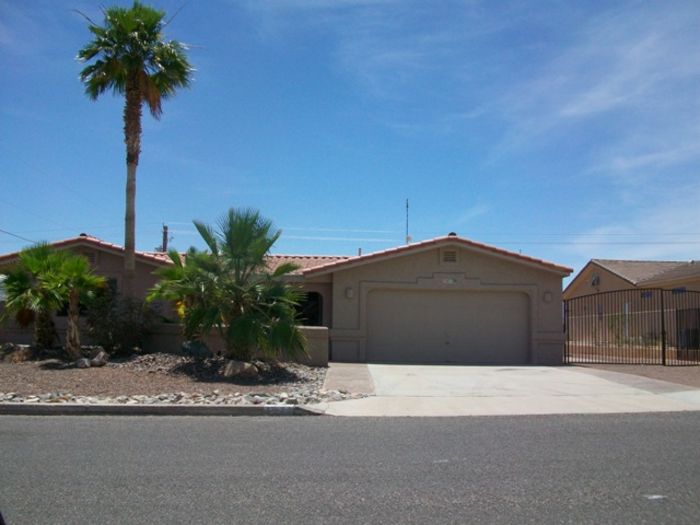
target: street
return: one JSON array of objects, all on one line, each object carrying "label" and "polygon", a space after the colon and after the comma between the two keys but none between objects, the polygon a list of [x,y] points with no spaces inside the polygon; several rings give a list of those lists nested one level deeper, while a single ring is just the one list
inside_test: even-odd
[{"label": "street", "polygon": [[700,456],[698,449],[700,413],[440,418],[386,418],[276,417],[261,418],[189,417],[31,417],[5,416],[0,418],[0,510],[7,524],[220,523],[695,523],[700,521]]}]

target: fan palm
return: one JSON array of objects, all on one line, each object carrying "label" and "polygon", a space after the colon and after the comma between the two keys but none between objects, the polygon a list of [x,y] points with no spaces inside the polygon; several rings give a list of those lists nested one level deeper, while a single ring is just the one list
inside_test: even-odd
[{"label": "fan palm", "polygon": [[141,148],[141,132],[142,104],[146,103],[152,115],[158,119],[162,113],[162,101],[175,94],[176,89],[189,86],[192,69],[187,59],[184,45],[174,40],[166,41],[163,35],[165,13],[135,1],[131,8],[111,7],[104,9],[104,25],[99,25],[88,19],[88,28],[94,39],[79,51],[77,57],[82,62],[92,62],[79,73],[87,94],[93,101],[106,91],[125,96],[125,103],[123,116],[127,172],[125,226],[125,249],[123,291],[125,295],[132,296],[135,273],[135,206],[136,174]]},{"label": "fan palm", "polygon": [[51,274],[47,279],[50,286],[57,290],[60,295],[68,304],[67,327],[65,350],[72,359],[77,359],[82,356],[81,349],[79,325],[80,315],[80,301],[82,293],[88,293],[105,285],[105,278],[93,274],[88,260],[83,256],[72,254],[66,254],[62,259],[60,266],[55,273]]},{"label": "fan palm", "polygon": [[60,291],[50,283],[53,276],[58,274],[63,260],[63,254],[52,250],[50,246],[43,243],[21,251],[16,262],[11,268],[4,272],[5,277],[4,284],[6,299],[4,315],[14,314],[19,326],[28,326],[34,323],[34,344],[40,348],[51,348],[56,338],[56,331],[52,316],[56,310],[62,306],[64,299]]},{"label": "fan palm", "polygon": [[204,252],[191,249],[184,260],[175,252],[169,253],[173,264],[156,272],[162,279],[151,292],[150,299],[158,297],[178,302],[184,309],[185,334],[191,337],[206,334],[213,329],[217,330],[225,342],[228,357],[248,361],[256,351],[273,356],[297,357],[306,353],[306,341],[298,328],[297,307],[304,294],[300,290],[283,281],[284,277],[297,268],[294,264],[283,264],[271,271],[267,268],[267,255],[282,232],[273,230],[273,225],[256,211],[231,209],[219,222],[217,229],[195,220],[195,226],[209,249]]},{"label": "fan palm", "polygon": [[4,285],[6,296],[5,308],[7,313],[14,313],[17,321],[22,326],[27,326],[33,322],[35,331],[35,345],[41,348],[51,348],[56,338],[56,330],[52,315],[68,302],[68,312],[66,342],[66,352],[73,358],[80,358],[79,311],[81,294],[95,289],[104,285],[104,278],[92,274],[88,260],[83,256],[61,251],[56,251],[47,244],[42,243],[20,252],[17,263],[5,273]]}]

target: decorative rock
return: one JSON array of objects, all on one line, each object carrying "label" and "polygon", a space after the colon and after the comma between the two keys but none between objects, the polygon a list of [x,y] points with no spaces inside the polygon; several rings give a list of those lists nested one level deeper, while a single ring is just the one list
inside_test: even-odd
[{"label": "decorative rock", "polygon": [[[73,395],[68,392],[37,392],[33,395],[24,395],[14,392],[0,393],[0,403],[54,403],[144,405],[150,404],[218,406],[293,406],[323,402],[332,402],[365,397],[365,394],[355,394],[340,390],[322,390],[326,369],[290,363],[264,362],[270,367],[270,371],[249,382],[253,387],[222,382],[222,373],[227,366],[231,372],[254,368],[257,372],[259,363],[264,368],[260,361],[251,363],[228,361],[220,356],[197,361],[193,358],[180,355],[158,353],[135,356],[126,361],[118,360],[106,364],[110,368],[123,368],[144,374],[149,371],[160,374],[180,374],[184,368],[188,373],[194,371],[203,374],[195,376],[206,380],[220,381],[213,383],[199,382],[200,388],[205,388],[204,392],[175,392],[161,391],[146,395],[141,394],[125,395],[121,391],[112,396]],[[85,359],[81,363],[89,365],[89,360]],[[69,366],[81,366],[77,362]],[[243,390],[235,393],[235,387]]]},{"label": "decorative rock", "polygon": [[255,365],[251,363],[233,360],[229,360],[225,365],[223,375],[228,378],[232,377],[247,378],[254,378],[258,376],[259,372]]},{"label": "decorative rock", "polygon": [[13,344],[12,349],[6,356],[4,360],[13,363],[18,363],[25,362],[31,360],[34,356],[34,350],[28,345],[23,345]]},{"label": "decorative rock", "polygon": [[211,405],[262,405],[269,406],[313,404],[325,401],[335,401],[365,397],[365,394],[343,394],[338,391],[325,391],[307,388],[298,390],[292,389],[290,393],[286,392],[276,395],[272,395],[262,392],[243,395],[239,393],[233,394],[212,394],[204,396],[197,393],[192,394],[184,393],[167,393],[152,395],[137,395],[129,396],[121,395],[113,397],[103,396],[74,396],[70,394],[57,392],[26,396],[13,393],[0,393],[0,402],[11,403],[63,403],[68,402],[82,404],[115,404],[138,405],[162,404]]},{"label": "decorative rock", "polygon": [[0,360],[2,360],[3,359],[5,355],[13,353],[16,349],[16,345],[15,344],[10,342],[7,342],[0,345]]},{"label": "decorative rock", "polygon": [[213,353],[207,346],[204,342],[195,340],[190,341],[184,341],[181,346],[181,353],[188,356],[201,359],[211,357],[213,357]]},{"label": "decorative rock", "polygon": [[256,368],[257,368],[259,372],[265,374],[270,372],[272,367],[271,366],[271,365],[263,361],[257,360],[254,364]]},{"label": "decorative rock", "polygon": [[88,368],[92,365],[91,364],[90,360],[86,358],[81,358],[77,360],[76,359],[75,366],[78,368]]},{"label": "decorative rock", "polygon": [[89,361],[89,365],[93,367],[100,367],[106,365],[109,360],[108,354],[103,350],[99,350],[95,356]]},{"label": "decorative rock", "polygon": [[97,356],[100,352],[104,352],[104,347],[97,345],[82,345],[81,348],[83,355],[87,355],[91,359]]}]

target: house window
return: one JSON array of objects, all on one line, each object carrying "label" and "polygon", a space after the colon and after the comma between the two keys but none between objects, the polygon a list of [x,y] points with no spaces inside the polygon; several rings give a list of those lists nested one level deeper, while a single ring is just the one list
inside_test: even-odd
[{"label": "house window", "polygon": [[298,305],[298,315],[301,321],[304,326],[323,326],[323,318],[322,314],[323,308],[323,302],[321,294],[317,292],[308,292],[304,300]]}]

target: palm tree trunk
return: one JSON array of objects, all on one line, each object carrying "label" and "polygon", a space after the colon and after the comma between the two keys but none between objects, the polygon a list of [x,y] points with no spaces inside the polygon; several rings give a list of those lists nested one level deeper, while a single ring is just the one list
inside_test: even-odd
[{"label": "palm tree trunk", "polygon": [[49,349],[53,346],[56,330],[52,318],[51,313],[41,311],[37,315],[35,321],[35,342],[38,347],[44,349]]},{"label": "palm tree trunk", "polygon": [[127,178],[126,189],[125,234],[125,249],[123,283],[122,291],[126,297],[134,297],[135,263],[135,209],[136,187],[136,172],[140,153],[141,131],[142,99],[137,74],[130,74],[127,80],[124,114],[124,129],[126,149]]},{"label": "palm tree trunk", "polygon": [[66,350],[69,356],[73,359],[78,359],[82,357],[79,330],[79,299],[80,295],[78,289],[74,289],[70,291],[67,321]]}]

